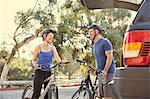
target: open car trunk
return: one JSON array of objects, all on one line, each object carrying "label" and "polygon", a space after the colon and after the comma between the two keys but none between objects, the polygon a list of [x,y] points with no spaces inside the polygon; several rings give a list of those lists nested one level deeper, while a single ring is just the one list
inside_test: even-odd
[{"label": "open car trunk", "polygon": [[140,6],[142,2],[143,1],[145,0],[81,0],[82,5],[88,8],[89,9],[98,9],[113,8],[123,8],[132,10],[137,11]]}]

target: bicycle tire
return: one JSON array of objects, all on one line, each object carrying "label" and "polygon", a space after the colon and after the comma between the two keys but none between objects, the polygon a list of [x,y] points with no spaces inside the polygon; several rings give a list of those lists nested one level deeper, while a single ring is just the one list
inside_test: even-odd
[{"label": "bicycle tire", "polygon": [[90,88],[88,88],[85,86],[82,87],[74,93],[74,94],[71,99],[92,99],[92,95],[89,89]]},{"label": "bicycle tire", "polygon": [[33,94],[33,89],[32,85],[27,85],[29,86],[26,86],[24,90],[22,95],[22,99],[31,99]]},{"label": "bicycle tire", "polygon": [[58,94],[58,87],[56,86],[51,86],[48,90],[48,99],[59,99]]},{"label": "bicycle tire", "polygon": [[99,99],[102,99],[104,96],[103,83],[101,87],[99,86],[98,90],[99,92]]},{"label": "bicycle tire", "polygon": [[102,93],[99,93],[99,86],[97,85],[96,84],[95,89],[94,99],[102,99],[103,97]]}]

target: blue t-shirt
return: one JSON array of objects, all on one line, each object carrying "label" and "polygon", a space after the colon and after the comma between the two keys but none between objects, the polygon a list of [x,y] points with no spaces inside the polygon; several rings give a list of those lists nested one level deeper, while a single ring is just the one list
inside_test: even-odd
[{"label": "blue t-shirt", "polygon": [[[112,46],[111,42],[107,39],[105,38],[101,38],[100,40],[96,42],[93,46],[93,51],[96,62],[96,68],[98,71],[99,72],[104,69],[106,62],[107,56],[105,55],[105,51],[112,50],[113,49]],[[116,65],[115,67],[114,59],[113,59],[110,67],[108,71],[108,73],[115,73]]]},{"label": "blue t-shirt", "polygon": [[52,50],[46,52],[42,51],[41,50],[40,48],[40,52],[38,56],[38,61],[36,62],[40,65],[48,66],[46,67],[48,68],[40,69],[38,70],[46,71],[50,71],[50,65],[52,64],[52,60],[53,54]]}]

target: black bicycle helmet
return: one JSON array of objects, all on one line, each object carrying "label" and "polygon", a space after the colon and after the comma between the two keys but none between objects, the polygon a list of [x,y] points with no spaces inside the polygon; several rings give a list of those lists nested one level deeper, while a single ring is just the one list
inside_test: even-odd
[{"label": "black bicycle helmet", "polygon": [[97,24],[92,24],[87,28],[90,29],[97,29],[101,32],[105,32],[105,31],[101,25]]},{"label": "black bicycle helmet", "polygon": [[44,35],[48,36],[47,35],[48,33],[52,33],[55,34],[57,32],[51,29],[47,28],[45,29],[41,32],[41,36],[44,40]]}]

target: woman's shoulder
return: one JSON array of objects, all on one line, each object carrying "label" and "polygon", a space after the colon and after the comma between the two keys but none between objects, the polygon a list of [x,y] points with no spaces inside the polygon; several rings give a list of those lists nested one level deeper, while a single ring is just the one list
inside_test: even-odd
[{"label": "woman's shoulder", "polygon": [[35,49],[39,51],[41,50],[42,44],[37,44],[39,45],[36,45]]},{"label": "woman's shoulder", "polygon": [[57,48],[52,44],[50,45],[49,45],[52,50]]},{"label": "woman's shoulder", "polygon": [[36,45],[36,48],[40,49],[42,45],[43,44],[40,44]]}]

